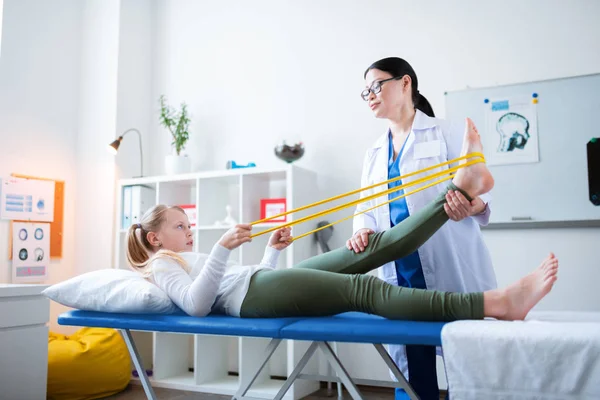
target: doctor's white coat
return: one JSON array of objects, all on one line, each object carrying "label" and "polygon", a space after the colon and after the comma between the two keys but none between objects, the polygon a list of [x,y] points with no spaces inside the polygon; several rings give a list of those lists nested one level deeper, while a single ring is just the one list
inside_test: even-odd
[{"label": "doctor's white coat", "polygon": [[[479,197],[488,205],[482,214],[470,217],[458,222],[450,220],[425,243],[418,251],[427,288],[446,291],[462,292],[483,291],[496,288],[497,284],[490,256],[482,236],[479,225],[487,225],[489,218],[491,197],[489,193]],[[429,117],[417,109],[411,132],[407,138],[400,161],[400,176],[459,157],[462,146],[464,131],[464,124],[452,124],[446,121]],[[366,153],[362,170],[361,187],[388,180],[388,157],[389,139],[386,131]],[[385,205],[360,215],[355,216],[353,222],[353,233],[362,228],[369,228],[376,232],[390,229],[390,216],[389,205]],[[449,180],[432,187],[406,197],[409,214],[413,214],[431,201],[446,188]],[[389,350],[392,357],[408,379],[408,374],[404,346],[390,346]],[[381,266],[378,270],[378,276],[386,282],[397,285],[397,279],[394,261]],[[356,213],[387,201],[389,196],[385,195],[358,205]],[[362,198],[388,189],[386,184],[360,193]],[[407,183],[426,175],[421,174],[401,180]],[[445,166],[426,173],[431,174],[449,168]],[[406,191],[414,190],[417,186],[407,188]]]}]

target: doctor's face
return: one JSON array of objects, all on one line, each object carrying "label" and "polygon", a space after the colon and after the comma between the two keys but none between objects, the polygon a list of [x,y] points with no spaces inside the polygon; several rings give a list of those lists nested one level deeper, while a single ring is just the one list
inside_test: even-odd
[{"label": "doctor's face", "polygon": [[408,102],[412,102],[410,95],[410,78],[406,75],[402,77],[395,77],[388,73],[377,69],[370,69],[366,75],[365,82],[366,87],[363,96],[376,118],[384,118],[389,119],[396,118],[402,111]]}]

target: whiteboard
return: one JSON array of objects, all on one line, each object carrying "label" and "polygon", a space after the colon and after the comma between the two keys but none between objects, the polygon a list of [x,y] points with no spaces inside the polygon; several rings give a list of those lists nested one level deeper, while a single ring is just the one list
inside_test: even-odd
[{"label": "whiteboard", "polygon": [[[493,134],[486,127],[486,110],[490,109],[486,100],[521,97],[532,99],[537,93],[537,133],[538,161],[506,165],[488,165],[495,179],[495,186],[492,192],[490,227],[545,226],[600,226],[600,206],[593,205],[589,198],[586,144],[594,137],[600,137],[600,129],[597,119],[600,114],[600,74],[503,86],[449,92],[445,94],[447,120],[459,120],[469,116],[478,127],[481,134]],[[489,153],[497,150],[485,148],[486,160]]]}]

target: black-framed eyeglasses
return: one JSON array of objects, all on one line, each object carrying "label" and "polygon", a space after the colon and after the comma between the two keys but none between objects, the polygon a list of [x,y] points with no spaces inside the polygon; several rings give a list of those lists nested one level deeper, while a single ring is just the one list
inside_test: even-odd
[{"label": "black-framed eyeglasses", "polygon": [[374,82],[373,83],[370,88],[365,89],[361,92],[361,96],[364,101],[368,101],[371,92],[376,95],[377,94],[381,92],[381,86],[386,82],[393,80],[398,80],[402,78],[402,76],[398,76]]}]

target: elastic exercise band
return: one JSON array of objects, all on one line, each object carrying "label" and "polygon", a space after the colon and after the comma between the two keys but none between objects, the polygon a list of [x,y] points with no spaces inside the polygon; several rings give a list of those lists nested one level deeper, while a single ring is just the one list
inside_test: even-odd
[{"label": "elastic exercise band", "polygon": [[302,238],[311,234],[327,228],[333,225],[343,222],[356,216],[363,214],[381,206],[386,205],[392,202],[409,195],[416,193],[425,189],[436,185],[452,178],[452,174],[450,176],[440,179],[431,183],[420,188],[396,197],[390,200],[383,203],[367,209],[360,212],[341,219],[334,222],[297,236],[298,237],[293,237],[292,241]]},{"label": "elastic exercise band", "polygon": [[389,204],[394,201],[436,185],[452,178],[452,174],[461,168],[485,161],[483,154],[479,153],[471,153],[471,154],[408,174],[375,184],[324,200],[263,219],[250,223],[252,225],[303,210],[345,197],[366,190],[412,176],[465,159],[474,157],[478,157],[481,159],[474,160],[420,179],[380,192],[307,216],[291,222],[282,224],[257,233],[252,235],[251,238],[266,234],[281,228],[295,225],[365,202],[395,192],[399,191],[405,188],[419,184],[444,175],[450,175],[412,191],[399,196],[363,211],[310,231],[293,238],[296,240],[331,226],[372,210],[378,207]]},{"label": "elastic exercise band", "polygon": [[323,200],[278,214],[267,217],[250,223],[250,225],[253,225],[271,220],[310,208],[321,205],[325,203],[337,200],[341,198],[353,195],[382,185],[387,184],[416,175],[466,159],[476,157],[481,157],[485,162],[485,158],[483,154],[479,152],[474,152],[467,155],[463,156],[435,165],[401,176],[368,186],[358,189]]},{"label": "elastic exercise band", "polygon": [[[427,177],[421,178],[413,182],[405,184],[383,191],[334,207],[327,209],[305,217],[264,230],[251,236],[252,237],[262,235],[284,227],[296,225],[343,209],[360,204],[391,193],[396,192],[410,186],[414,186],[432,179],[455,172],[459,169],[476,163],[485,162],[482,160],[474,160],[461,165],[432,175]],[[430,187],[429,184],[418,189],[411,192],[411,193],[415,193]],[[440,182],[448,179],[449,178],[443,179]],[[388,203],[384,203],[377,206],[383,205]]]}]

